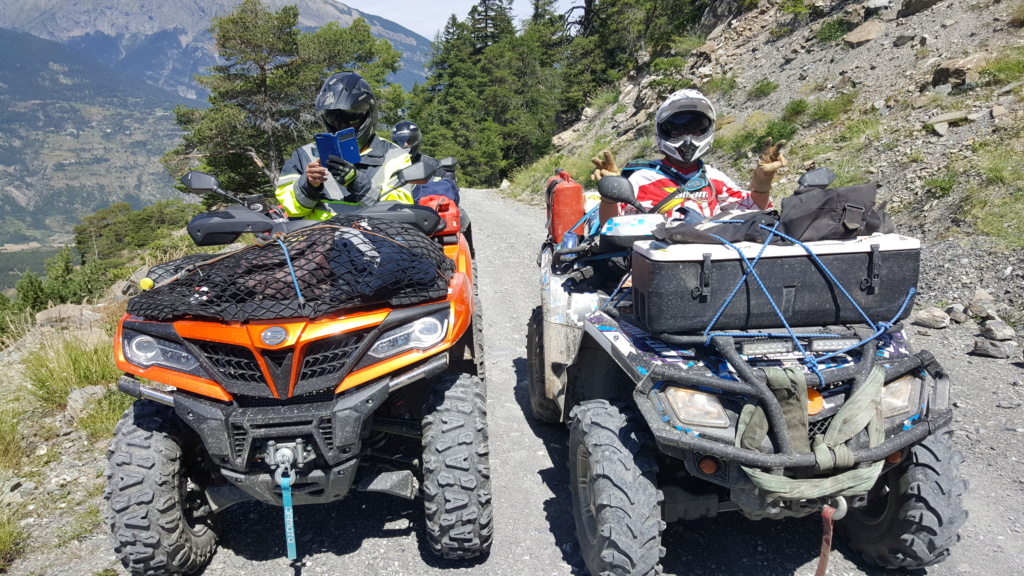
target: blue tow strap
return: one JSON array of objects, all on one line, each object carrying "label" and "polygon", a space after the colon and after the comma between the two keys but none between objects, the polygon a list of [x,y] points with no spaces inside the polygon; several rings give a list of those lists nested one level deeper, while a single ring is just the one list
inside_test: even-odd
[{"label": "blue tow strap", "polygon": [[280,479],[280,484],[282,491],[282,500],[284,511],[285,532],[287,547],[287,556],[289,560],[294,560],[297,558],[293,508],[291,492],[290,477],[282,476]]}]

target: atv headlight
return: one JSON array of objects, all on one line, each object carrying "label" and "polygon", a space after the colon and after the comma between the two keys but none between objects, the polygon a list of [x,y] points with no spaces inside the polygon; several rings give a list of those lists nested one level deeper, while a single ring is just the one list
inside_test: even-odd
[{"label": "atv headlight", "polygon": [[881,403],[883,418],[888,418],[908,413],[912,408],[916,408],[920,381],[916,376],[906,375],[882,387]]},{"label": "atv headlight", "polygon": [[369,350],[368,355],[378,360],[390,357],[409,350],[423,350],[428,349],[443,341],[447,334],[449,311],[444,311],[420,318],[408,324],[387,331],[380,336]]},{"label": "atv headlight", "polygon": [[125,329],[122,336],[122,349],[127,360],[133,364],[146,368],[153,366],[159,366],[183,372],[190,372],[197,368],[199,364],[197,359],[181,344]]},{"label": "atv headlight", "polygon": [[716,428],[725,428],[729,426],[730,420],[723,406],[715,396],[700,392],[671,386],[666,388],[664,392],[667,402],[678,419],[684,424]]}]

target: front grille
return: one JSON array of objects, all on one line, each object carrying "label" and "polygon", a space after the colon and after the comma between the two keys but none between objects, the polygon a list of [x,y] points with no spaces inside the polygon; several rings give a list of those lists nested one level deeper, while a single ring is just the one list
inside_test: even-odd
[{"label": "front grille", "polygon": [[350,369],[352,360],[366,339],[368,332],[348,333],[316,341],[309,345],[306,349],[299,375],[299,380],[294,389],[294,394],[298,395],[333,387],[337,385]]},{"label": "front grille", "polygon": [[290,405],[320,403],[323,402],[333,402],[335,395],[333,388],[323,390],[287,398],[275,398],[236,396],[234,400],[239,407],[246,408],[269,407],[281,407]]},{"label": "front grille", "polygon": [[189,340],[215,369],[216,379],[233,395],[273,397],[263,373],[252,351],[245,347],[215,342],[196,340]]},{"label": "front grille", "polygon": [[320,420],[318,427],[320,433],[323,438],[325,446],[330,450],[334,448],[334,434],[332,418],[326,417]]},{"label": "front grille", "polygon": [[247,439],[247,432],[244,426],[240,424],[232,424],[232,444],[234,456],[237,460],[243,457]]}]

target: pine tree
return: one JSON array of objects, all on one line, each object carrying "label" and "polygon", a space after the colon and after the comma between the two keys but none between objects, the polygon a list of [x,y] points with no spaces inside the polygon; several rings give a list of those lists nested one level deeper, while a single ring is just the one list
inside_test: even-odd
[{"label": "pine tree", "polygon": [[385,83],[386,76],[398,70],[400,54],[385,40],[373,38],[366,20],[358,19],[347,29],[331,23],[313,32],[301,32],[298,27],[299,12],[296,6],[286,6],[275,13],[259,0],[244,0],[232,13],[213,19],[211,28],[223,63],[211,68],[209,75],[196,77],[198,82],[210,90],[209,107],[202,109],[179,108],[175,110],[176,121],[185,132],[182,144],[165,156],[164,163],[175,176],[198,164],[217,175],[223,188],[243,194],[269,193],[286,159],[293,149],[309,141],[321,125],[314,112],[315,98],[326,76],[344,69],[357,70],[371,83],[385,113],[394,112],[405,103],[402,89]]},{"label": "pine tree", "polygon": [[31,271],[27,271],[21,275],[16,285],[16,305],[22,309],[31,312],[37,312],[46,308],[49,302],[43,282],[38,275]]}]

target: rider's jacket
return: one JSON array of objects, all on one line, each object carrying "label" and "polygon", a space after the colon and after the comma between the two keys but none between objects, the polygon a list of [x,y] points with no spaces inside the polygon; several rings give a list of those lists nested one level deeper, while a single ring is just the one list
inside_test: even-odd
[{"label": "rider's jacket", "polygon": [[[326,194],[317,195],[307,181],[305,170],[309,162],[318,157],[315,144],[308,144],[296,150],[285,164],[277,181],[275,194],[279,203],[284,207],[290,216],[304,217],[308,219],[325,220],[337,214],[347,212],[359,206],[371,205],[381,201],[396,201],[413,204],[411,186],[398,187],[396,172],[410,165],[412,160],[407,152],[392,142],[374,136],[368,147],[361,152],[360,162],[356,164],[357,174],[353,182],[346,186],[341,186],[331,177],[324,184]],[[319,195],[325,195],[329,199],[320,199]]]},{"label": "rider's jacket", "polygon": [[[653,161],[650,168],[640,168],[627,176],[636,193],[637,199],[645,208],[649,209],[694,178],[702,177],[707,185],[688,193],[682,201],[674,210],[679,211],[682,207],[695,210],[705,217],[713,216],[724,210],[760,210],[751,197],[751,193],[741,188],[730,178],[719,170],[705,165],[701,162],[699,169],[693,173],[680,176],[677,171],[674,175],[659,169],[662,161]],[[623,204],[624,213],[632,213],[633,209]],[[770,202],[768,208],[773,208]]]}]

